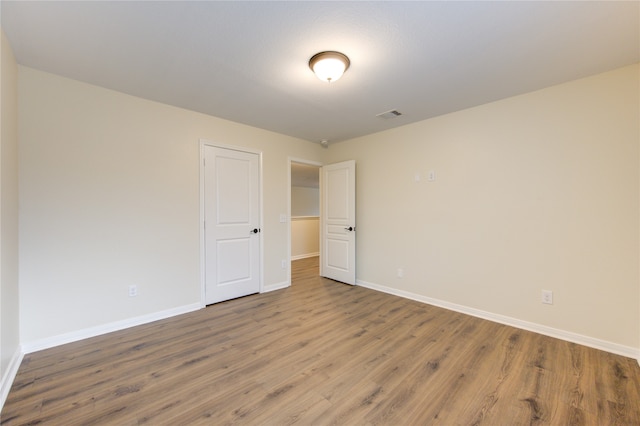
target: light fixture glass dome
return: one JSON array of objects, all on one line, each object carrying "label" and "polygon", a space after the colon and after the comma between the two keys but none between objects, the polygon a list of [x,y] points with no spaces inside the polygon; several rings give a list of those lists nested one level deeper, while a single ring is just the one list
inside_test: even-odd
[{"label": "light fixture glass dome", "polygon": [[309,62],[309,66],[321,81],[334,82],[338,80],[349,67],[350,62],[347,56],[339,52],[331,51],[327,51],[325,52],[320,52],[312,57]]}]

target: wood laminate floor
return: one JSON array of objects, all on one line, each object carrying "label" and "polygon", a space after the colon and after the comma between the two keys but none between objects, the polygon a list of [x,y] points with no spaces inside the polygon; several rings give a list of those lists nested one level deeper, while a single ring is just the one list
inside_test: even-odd
[{"label": "wood laminate floor", "polygon": [[290,424],[313,425],[533,425],[640,425],[640,368],[637,361],[363,288],[338,283],[317,277],[317,257],[293,262],[293,287],[221,303],[196,312],[26,355],[2,411],[2,425],[46,424],[51,425],[197,425],[281,425]]}]

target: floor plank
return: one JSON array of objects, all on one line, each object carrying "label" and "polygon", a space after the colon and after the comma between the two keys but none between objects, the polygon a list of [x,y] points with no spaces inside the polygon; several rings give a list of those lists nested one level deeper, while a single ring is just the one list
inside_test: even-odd
[{"label": "floor plank", "polygon": [[0,415],[1,425],[55,424],[74,425],[204,424],[283,425],[437,425],[465,424],[482,425],[640,425],[640,368],[634,360],[355,286],[350,286],[318,277],[317,257],[292,262],[293,287],[213,305],[203,310],[26,355]]}]

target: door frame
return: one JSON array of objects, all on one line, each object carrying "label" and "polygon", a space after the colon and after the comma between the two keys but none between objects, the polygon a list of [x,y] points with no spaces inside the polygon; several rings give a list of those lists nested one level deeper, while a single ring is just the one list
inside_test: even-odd
[{"label": "door frame", "polygon": [[[291,237],[292,239],[291,230],[291,173],[292,163],[304,164],[314,166],[320,168],[325,165],[320,162],[294,157],[288,157],[287,186],[287,261],[286,259],[287,267],[287,286],[292,286],[291,263],[291,250],[292,244]],[[320,209],[319,211],[320,221],[322,221],[322,197],[320,196]],[[322,183],[320,178],[319,186],[320,184],[320,194],[322,193]],[[320,250],[320,256],[322,256],[322,250]],[[320,244],[322,245],[321,237],[320,239]]]},{"label": "door frame", "polygon": [[[225,149],[258,155],[259,203],[259,227],[264,230],[263,221],[263,155],[262,151],[250,149],[245,147],[224,144],[201,138],[199,141],[199,193],[200,213],[199,224],[200,246],[200,304],[201,308],[206,307],[206,272],[205,233],[205,171],[204,166],[205,154],[204,150],[206,146]],[[264,260],[264,238],[260,238],[259,249],[260,250],[259,259],[258,275],[259,281],[259,291],[261,294],[264,290],[263,268]]]}]

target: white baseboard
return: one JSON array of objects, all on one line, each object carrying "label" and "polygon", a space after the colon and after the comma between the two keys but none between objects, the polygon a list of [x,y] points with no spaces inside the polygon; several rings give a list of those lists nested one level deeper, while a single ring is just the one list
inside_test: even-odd
[{"label": "white baseboard", "polygon": [[290,283],[288,281],[284,281],[284,282],[277,283],[263,286],[263,289],[261,293],[265,293],[290,287]]},{"label": "white baseboard", "polygon": [[640,365],[640,349],[634,348],[595,338],[518,319],[440,300],[401,290],[360,280],[356,280],[356,284],[360,286],[409,299],[435,306],[458,312],[494,322],[530,331],[551,337],[579,344],[612,353],[636,359]]},{"label": "white baseboard", "polygon": [[8,366],[2,377],[0,385],[0,411],[2,409],[18,371],[22,361],[24,354],[20,346],[18,346],[8,365]]},{"label": "white baseboard", "polygon": [[293,261],[308,258],[320,256],[318,255],[321,253],[317,252],[315,253],[310,253],[292,256],[291,259],[291,261]]},{"label": "white baseboard", "polygon": [[145,315],[76,331],[34,341],[22,344],[22,351],[26,354],[81,340],[124,329],[156,321],[198,310],[202,308],[201,303],[196,303],[187,305]]}]

